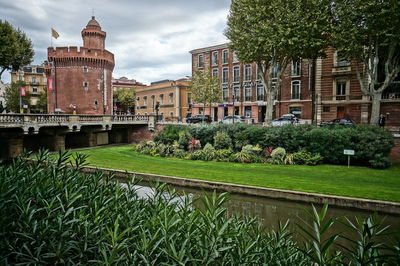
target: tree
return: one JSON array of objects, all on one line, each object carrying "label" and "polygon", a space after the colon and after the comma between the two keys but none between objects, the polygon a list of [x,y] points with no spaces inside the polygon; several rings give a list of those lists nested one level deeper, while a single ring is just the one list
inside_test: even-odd
[{"label": "tree", "polygon": [[38,100],[36,104],[37,109],[39,109],[41,113],[47,113],[47,92],[45,89],[45,91],[40,93],[38,97]]},{"label": "tree", "polygon": [[[4,97],[5,97],[6,104],[6,108],[7,110],[12,112],[19,113],[20,111],[20,95],[21,91],[20,88],[25,86],[26,84],[22,81],[19,81],[11,83],[11,85],[6,87],[5,93]],[[31,96],[29,92],[26,92],[26,96],[21,96],[22,98],[22,104],[30,105],[30,98]]]},{"label": "tree", "polygon": [[191,91],[193,101],[197,103],[204,103],[204,110],[209,103],[210,113],[211,115],[211,107],[212,103],[220,102],[222,94],[221,88],[218,79],[212,75],[210,71],[196,71],[193,76],[190,82],[189,87],[190,93]]},{"label": "tree", "polygon": [[356,71],[362,92],[366,95],[370,96],[372,104],[371,113],[370,124],[377,124],[380,112],[380,103],[382,94],[395,79],[398,75],[400,71],[400,2],[397,0],[339,0],[334,2],[333,8],[334,20],[333,34],[334,46],[345,56],[350,60],[356,60]]},{"label": "tree", "polygon": [[[281,77],[290,62],[304,58],[312,59],[324,55],[329,43],[329,28],[330,6],[328,0],[307,0],[299,1],[277,0],[232,0],[228,22],[228,27],[225,34],[231,42],[230,46],[242,63],[256,62],[260,73],[260,79],[264,87],[267,98],[266,123],[270,124],[272,120],[273,104],[281,84]],[[271,80],[277,76],[276,84]]]},{"label": "tree", "polygon": [[21,30],[12,28],[12,25],[5,21],[0,20],[0,81],[2,75],[5,70],[18,70],[20,67],[31,63],[34,53],[31,40],[27,38],[27,36]]},{"label": "tree", "polygon": [[129,109],[133,109],[135,104],[135,90],[130,88],[121,88],[114,91],[113,96],[116,103],[126,111]]}]

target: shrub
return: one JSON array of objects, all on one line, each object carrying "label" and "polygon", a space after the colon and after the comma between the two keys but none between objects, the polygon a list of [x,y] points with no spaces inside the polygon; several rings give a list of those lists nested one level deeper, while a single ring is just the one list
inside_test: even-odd
[{"label": "shrub", "polygon": [[375,154],[374,158],[371,160],[369,162],[373,169],[374,168],[379,169],[383,169],[387,168],[391,166],[391,163],[389,159],[383,155],[381,154]]},{"label": "shrub", "polygon": [[179,132],[187,130],[187,128],[188,127],[179,125],[180,126],[174,125],[167,125],[163,130],[159,132],[155,135],[154,140],[156,142],[160,142],[166,144],[171,144],[175,141],[178,141],[179,139]]},{"label": "shrub", "polygon": [[200,140],[199,140],[192,138],[189,142],[188,149],[191,153],[192,152],[196,150],[201,148],[201,144]]},{"label": "shrub", "polygon": [[313,166],[318,164],[322,162],[323,158],[320,154],[317,154],[313,155],[313,154],[303,150],[292,154],[294,164],[301,165],[311,165]]},{"label": "shrub", "polygon": [[228,162],[231,155],[232,155],[233,151],[230,149],[223,149],[219,150],[214,150],[213,153],[213,160],[218,161]]},{"label": "shrub", "polygon": [[228,134],[224,131],[218,131],[214,137],[214,147],[217,149],[231,149],[232,147],[232,141]]},{"label": "shrub", "polygon": [[186,158],[188,155],[189,154],[182,149],[175,149],[173,155],[174,157],[182,159]]},{"label": "shrub", "polygon": [[242,149],[241,151],[247,153],[257,156],[261,155],[262,150],[259,146],[258,144],[254,146],[252,145],[245,145]]},{"label": "shrub", "polygon": [[275,149],[274,149],[271,154],[271,157],[272,159],[280,162],[283,163],[283,161],[286,155],[286,150],[284,148],[280,147],[279,147]]},{"label": "shrub", "polygon": [[203,150],[204,152],[213,153],[211,152],[215,151],[214,147],[209,143],[208,143],[204,146]]},{"label": "shrub", "polygon": [[231,160],[233,162],[247,163],[251,163],[252,161],[252,157],[254,157],[250,154],[245,152],[238,152],[231,155],[230,161]]},{"label": "shrub", "polygon": [[190,141],[193,137],[192,136],[189,132],[188,130],[183,130],[178,133],[179,137],[178,142],[181,149],[186,150],[188,149],[188,146]]}]

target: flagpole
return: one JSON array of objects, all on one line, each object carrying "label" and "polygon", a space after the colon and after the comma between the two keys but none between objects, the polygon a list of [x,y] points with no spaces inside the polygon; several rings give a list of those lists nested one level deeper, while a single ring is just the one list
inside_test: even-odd
[{"label": "flagpole", "polygon": [[53,37],[52,34],[52,28],[51,31],[51,47],[53,47],[52,42]]}]

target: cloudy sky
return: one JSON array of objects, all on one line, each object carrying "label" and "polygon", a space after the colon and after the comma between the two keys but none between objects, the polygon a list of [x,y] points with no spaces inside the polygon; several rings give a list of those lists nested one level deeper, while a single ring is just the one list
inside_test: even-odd
[{"label": "cloudy sky", "polygon": [[[107,32],[106,49],[114,53],[116,63],[113,74],[114,78],[124,76],[148,84],[152,81],[164,79],[176,79],[191,75],[191,58],[188,51],[194,49],[223,43],[227,41],[223,34],[229,9],[230,0],[70,0],[66,1],[54,0],[0,0],[0,19],[9,21],[13,25],[23,30],[33,42],[35,53],[34,64],[41,64],[47,57],[47,47],[51,45],[50,31],[52,27],[57,30],[60,36],[57,40],[53,40],[53,46],[82,46],[81,31],[90,19],[93,11],[96,18],[103,30]],[[9,79],[9,75],[5,74],[3,80]]]}]

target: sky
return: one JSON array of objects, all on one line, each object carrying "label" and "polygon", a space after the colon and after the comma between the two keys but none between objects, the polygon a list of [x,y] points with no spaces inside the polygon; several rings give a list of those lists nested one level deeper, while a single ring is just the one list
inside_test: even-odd
[{"label": "sky", "polygon": [[[106,43],[106,49],[115,55],[115,66],[112,77],[118,78],[123,76],[147,84],[151,82],[166,79],[178,79],[187,76],[191,76],[191,58],[189,51],[195,49],[228,42],[223,33],[226,27],[226,20],[229,12],[230,0],[70,0],[66,1],[54,0],[0,0],[0,19],[9,21],[14,27],[19,28],[32,40],[35,53],[33,64],[40,64],[47,59],[47,49],[51,44],[51,36],[50,31],[53,27],[59,34],[59,38],[53,41],[53,46],[82,46],[81,30],[86,26],[93,13],[103,30],[107,32]],[[9,82],[10,74],[3,74],[2,81]]]}]

